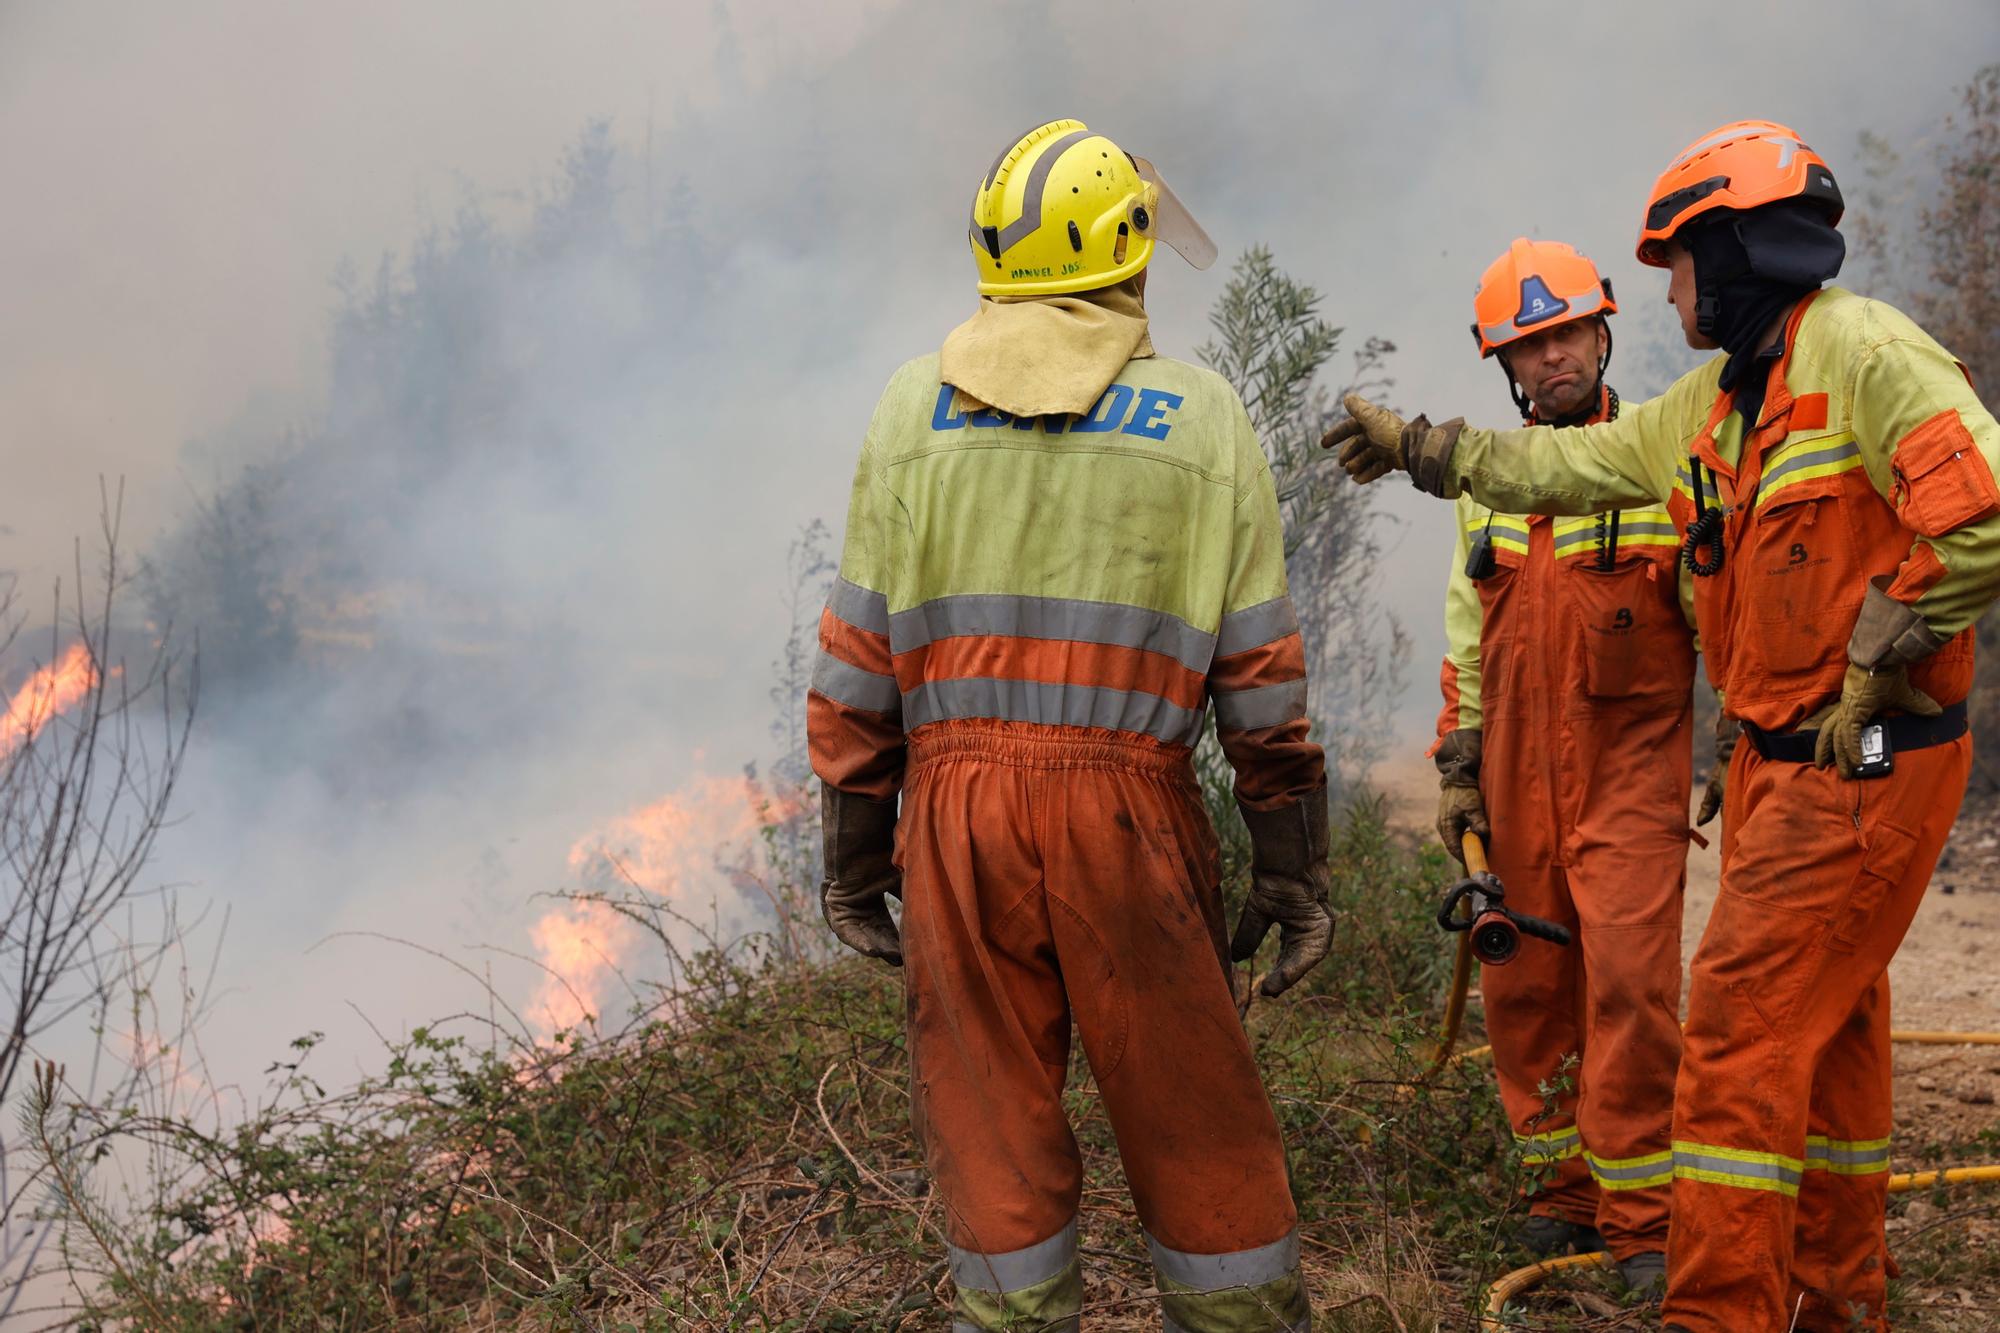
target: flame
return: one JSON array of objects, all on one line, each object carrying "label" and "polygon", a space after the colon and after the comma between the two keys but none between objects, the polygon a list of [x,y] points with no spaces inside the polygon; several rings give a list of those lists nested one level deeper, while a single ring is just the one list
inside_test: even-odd
[{"label": "flame", "polygon": [[98,684],[99,674],[86,645],[75,642],[54,665],[37,669],[13,695],[0,718],[0,760],[30,741],[54,718],[77,704]]},{"label": "flame", "polygon": [[[695,924],[690,932],[715,920],[740,921],[750,909],[743,879],[757,874],[756,836],[766,824],[789,819],[803,808],[798,798],[773,795],[748,776],[701,775],[662,798],[616,818],[574,843],[567,863],[585,890],[629,897],[635,889],[664,901]],[[543,981],[529,1011],[550,1033],[572,1029],[598,1014],[623,970],[644,943],[645,933],[632,920],[601,902],[570,901],[543,915],[531,929],[531,939],[543,966],[552,974]]]}]

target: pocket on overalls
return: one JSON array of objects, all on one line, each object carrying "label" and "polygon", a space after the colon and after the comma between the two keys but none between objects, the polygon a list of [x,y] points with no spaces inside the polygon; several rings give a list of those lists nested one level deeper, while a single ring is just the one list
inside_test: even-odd
[{"label": "pocket on overalls", "polygon": [[1829,930],[1828,947],[1834,953],[1853,955],[1874,928],[1884,903],[1906,875],[1916,846],[1916,835],[1896,825],[1883,822],[1874,824],[1865,834],[1867,844],[1853,884],[1835,913]]},{"label": "pocket on overalls", "polygon": [[1676,577],[1672,567],[1646,556],[1633,556],[1606,571],[1587,561],[1574,561],[1563,570],[1572,631],[1581,646],[1584,690],[1592,699],[1686,699],[1692,685],[1693,656],[1679,603]]},{"label": "pocket on overalls", "polygon": [[1847,473],[1792,483],[1760,502],[1747,527],[1745,549],[1733,557],[1744,564],[1738,575],[1739,614],[1746,612],[1756,631],[1754,642],[1732,642],[1734,665],[1768,677],[1810,675],[1845,657],[1846,629],[1830,633],[1829,626],[1851,626],[1866,589],[1854,569],[1851,532],[1841,497]]}]

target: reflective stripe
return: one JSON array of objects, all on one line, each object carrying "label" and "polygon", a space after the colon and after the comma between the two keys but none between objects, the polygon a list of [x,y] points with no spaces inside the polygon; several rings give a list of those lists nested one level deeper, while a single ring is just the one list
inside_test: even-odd
[{"label": "reflective stripe", "polygon": [[1670,1184],[1672,1178],[1674,1155],[1670,1150],[1628,1159],[1600,1158],[1588,1152],[1584,1154],[1593,1176],[1603,1188],[1616,1190],[1645,1188]]},{"label": "reflective stripe", "polygon": [[[1621,519],[1617,537],[1621,545],[1643,537],[1665,537],[1676,543],[1679,539],[1678,529],[1669,521],[1656,521],[1650,520],[1634,521]],[[1554,540],[1554,550],[1561,551],[1567,547],[1594,542],[1608,535],[1608,523],[1601,529],[1594,523],[1591,527],[1567,533],[1558,533]]]},{"label": "reflective stripe", "polygon": [[839,619],[857,628],[873,633],[885,635],[889,633],[890,621],[886,594],[868,590],[838,576],[829,592],[828,607]]},{"label": "reflective stripe", "polygon": [[1308,689],[1307,680],[1300,679],[1240,691],[1212,694],[1218,730],[1258,730],[1306,717]]},{"label": "reflective stripe", "polygon": [[1538,1164],[1558,1162],[1580,1155],[1583,1151],[1578,1128],[1573,1125],[1562,1129],[1529,1135],[1515,1134],[1515,1142],[1521,1149],[1524,1162]]},{"label": "reflective stripe", "polygon": [[1774,1191],[1796,1196],[1804,1168],[1803,1161],[1782,1155],[1676,1141],[1673,1146],[1673,1174],[1675,1178],[1755,1190]]},{"label": "reflective stripe", "polygon": [[1265,645],[1299,631],[1299,625],[1293,605],[1288,596],[1281,596],[1270,601],[1222,616],[1213,652],[1217,656],[1227,656]]},{"label": "reflective stripe", "polygon": [[1888,1171],[1890,1161],[1890,1138],[1865,1141],[1844,1141],[1808,1135],[1804,1169],[1809,1170],[1826,1170],[1833,1174],[1862,1175]]},{"label": "reflective stripe", "polygon": [[835,702],[877,713],[894,714],[900,712],[901,696],[895,677],[866,671],[822,650],[818,652],[811,680],[811,688]]},{"label": "reflective stripe", "polygon": [[1200,709],[1185,709],[1151,693],[1081,685],[991,678],[962,678],[926,682],[902,696],[906,731],[945,719],[986,718],[1050,725],[1089,726],[1147,734],[1171,743],[1193,746],[1200,738],[1204,713]]},{"label": "reflective stripe", "polygon": [[[1605,296],[1601,285],[1591,293],[1579,295],[1572,299],[1567,309],[1561,312],[1571,321],[1598,311],[1604,303]],[[1530,332],[1518,324],[1515,317],[1511,317],[1499,323],[1482,327],[1485,343],[1495,345],[1502,344]],[[1551,316],[1544,315],[1535,324],[1536,329],[1547,323]]]},{"label": "reflective stripe", "polygon": [[1229,1288],[1258,1286],[1274,1282],[1296,1273],[1300,1262],[1300,1246],[1296,1231],[1277,1241],[1251,1250],[1218,1254],[1195,1254],[1168,1249],[1147,1233],[1146,1239],[1156,1273],[1165,1280],[1196,1292],[1211,1292]]},{"label": "reflective stripe", "polygon": [[1775,466],[1760,476],[1757,494],[1760,499],[1790,483],[1843,472],[1862,466],[1859,444],[1851,437],[1829,445],[1821,441],[1816,448],[1781,452]]},{"label": "reflective stripe", "polygon": [[954,1283],[961,1288],[997,1293],[1017,1291],[1054,1279],[1077,1261],[1077,1221],[1073,1218],[1064,1228],[1045,1240],[1014,1251],[988,1254],[947,1245],[949,1263]]},{"label": "reflective stripe", "polygon": [[989,635],[1095,643],[1139,649],[1170,656],[1189,669],[1206,673],[1215,652],[1216,635],[1197,629],[1174,615],[1125,604],[1002,594],[969,594],[938,598],[886,617],[893,652],[902,653],[950,636]]}]

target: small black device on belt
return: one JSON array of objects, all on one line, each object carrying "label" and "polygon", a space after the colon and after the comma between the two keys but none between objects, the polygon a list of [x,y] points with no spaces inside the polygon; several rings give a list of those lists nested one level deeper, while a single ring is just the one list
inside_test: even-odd
[{"label": "small black device on belt", "polygon": [[[1893,755],[1899,751],[1913,751],[1949,743],[1966,734],[1969,726],[1965,701],[1946,706],[1937,717],[1901,715],[1868,724],[1861,732],[1863,758],[1854,775],[1858,778],[1882,777],[1893,771]],[[1814,761],[1819,731],[1770,732],[1745,721],[1743,731],[1761,757],[1778,762],[1809,763]]]}]

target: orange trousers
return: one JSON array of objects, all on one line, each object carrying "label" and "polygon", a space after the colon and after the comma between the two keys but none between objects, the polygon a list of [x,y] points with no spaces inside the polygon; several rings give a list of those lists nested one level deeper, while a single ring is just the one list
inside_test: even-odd
[{"label": "orange trousers", "polygon": [[1309,1327],[1285,1150],[1229,986],[1217,847],[1184,748],[1080,728],[972,721],[936,723],[914,732],[898,833],[914,1117],[946,1215],[960,1329],[1014,1327],[1026,1320],[1073,1328],[1081,1162],[1062,1104],[1073,1022],[1099,1087],[1140,1221],[1149,1239],[1167,1326],[1251,1332]]},{"label": "orange trousers", "polygon": [[1691,969],[1688,1022],[1675,1108],[1673,1214],[1665,1320],[1699,1333],[1802,1330],[1886,1329],[1885,1208],[1892,1126],[1889,965],[1911,923],[1962,800],[1970,765],[1970,737],[1894,756],[1892,775],[1855,782],[1810,765],[1765,760],[1746,739],[1737,749],[1728,784],[1721,891]]},{"label": "orange trousers", "polygon": [[[1572,712],[1541,726],[1513,716],[1488,720],[1481,785],[1494,832],[1488,860],[1504,886],[1509,907],[1570,926],[1576,939],[1567,949],[1529,938],[1513,962],[1481,971],[1481,989],[1501,1098],[1525,1161],[1541,1175],[1529,1210],[1598,1228],[1616,1257],[1666,1249],[1671,1166],[1670,1127],[1679,1052],[1680,943],[1691,761],[1685,701],[1679,707],[1649,712]],[[1540,1089],[1566,1080],[1571,1089],[1548,1099]]]}]

